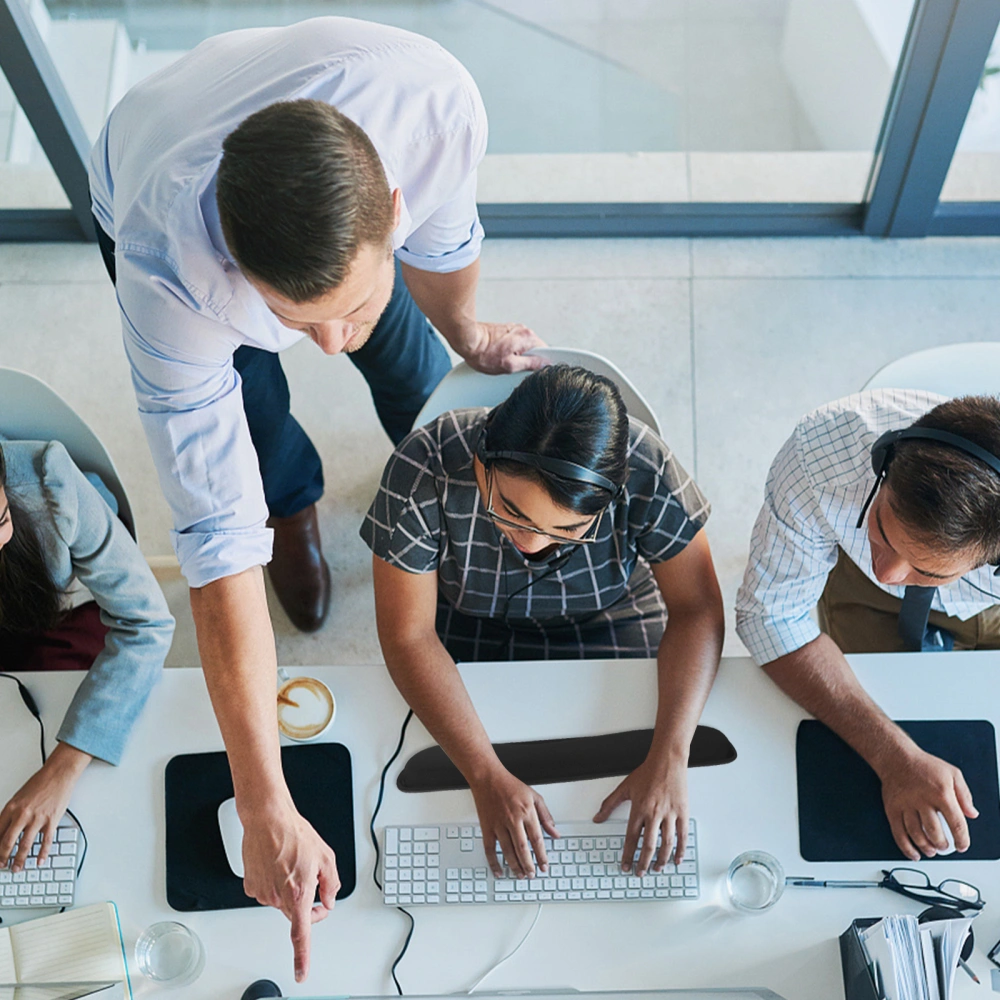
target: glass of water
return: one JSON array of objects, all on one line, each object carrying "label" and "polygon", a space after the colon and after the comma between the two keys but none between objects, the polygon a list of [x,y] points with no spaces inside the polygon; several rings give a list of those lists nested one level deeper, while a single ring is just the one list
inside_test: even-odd
[{"label": "glass of water", "polygon": [[729,867],[726,879],[727,894],[733,906],[738,910],[748,913],[762,913],[773,907],[783,893],[785,882],[785,873],[779,861],[771,855],[760,851],[748,851],[735,858]]},{"label": "glass of water", "polygon": [[200,939],[189,927],[174,921],[164,921],[152,925],[142,932],[135,945],[135,959],[140,972],[149,979],[167,988],[174,988],[190,985],[200,976],[205,964],[205,951]]}]

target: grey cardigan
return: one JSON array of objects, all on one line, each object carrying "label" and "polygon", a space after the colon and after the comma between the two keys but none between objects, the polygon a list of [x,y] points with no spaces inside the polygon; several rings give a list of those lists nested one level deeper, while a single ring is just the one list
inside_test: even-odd
[{"label": "grey cardigan", "polygon": [[7,464],[7,489],[29,513],[36,528],[47,565],[57,587],[67,589],[75,576],[91,593],[101,609],[101,619],[108,628],[104,649],[97,657],[75,695],[56,738],[111,764],[119,764],[129,732],[160,675],[172,639],[174,624],[162,592],[140,550],[120,520],[76,466],[61,443],[0,441]]}]

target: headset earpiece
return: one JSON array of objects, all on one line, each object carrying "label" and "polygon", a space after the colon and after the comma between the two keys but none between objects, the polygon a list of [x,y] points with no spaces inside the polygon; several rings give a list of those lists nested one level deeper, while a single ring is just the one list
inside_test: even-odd
[{"label": "headset earpiece", "polygon": [[888,431],[880,436],[873,446],[871,454],[871,463],[872,469],[879,483],[883,477],[893,456],[894,445],[903,432],[899,431]]}]

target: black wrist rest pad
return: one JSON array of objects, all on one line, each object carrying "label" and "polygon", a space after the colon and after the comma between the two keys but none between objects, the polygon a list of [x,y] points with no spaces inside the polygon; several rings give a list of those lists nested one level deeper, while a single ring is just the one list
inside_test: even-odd
[{"label": "black wrist rest pad", "polygon": [[[651,746],[653,730],[645,729],[592,736],[494,744],[494,749],[503,766],[520,780],[530,785],[565,782],[626,775],[643,763]],[[469,788],[467,781],[438,745],[420,751],[410,757],[397,778],[397,788],[404,792],[421,792]],[[736,759],[737,751],[725,735],[715,728],[698,725],[692,741],[688,767],[699,767],[730,763]]]},{"label": "black wrist rest pad", "polygon": [[[912,864],[896,845],[884,809],[879,778],[863,758],[821,722],[806,719],[798,725],[796,748],[800,853],[807,862],[866,861]],[[924,861],[1000,860],[1000,796],[994,726],[988,720],[922,720],[896,722],[921,748],[961,769],[980,817],[968,821],[971,845],[967,852],[920,859]]]}]

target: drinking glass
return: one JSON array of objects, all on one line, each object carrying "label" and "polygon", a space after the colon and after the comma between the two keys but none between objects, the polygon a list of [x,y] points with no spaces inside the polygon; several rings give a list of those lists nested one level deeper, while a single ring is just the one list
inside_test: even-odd
[{"label": "drinking glass", "polygon": [[759,851],[748,851],[733,860],[727,872],[726,885],[728,898],[737,910],[747,913],[762,913],[773,907],[783,893],[785,882],[785,873],[779,861],[770,854]]},{"label": "drinking glass", "polygon": [[200,975],[205,965],[205,951],[200,938],[188,927],[176,921],[164,921],[152,925],[141,933],[135,945],[135,959],[140,972],[149,979],[167,988],[176,988],[192,984]]}]

